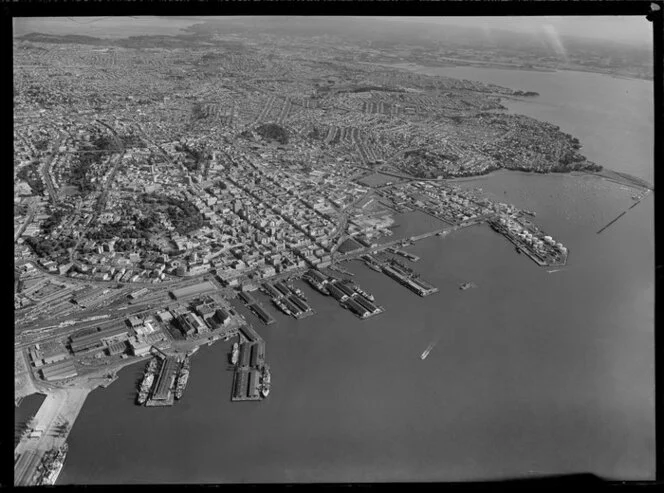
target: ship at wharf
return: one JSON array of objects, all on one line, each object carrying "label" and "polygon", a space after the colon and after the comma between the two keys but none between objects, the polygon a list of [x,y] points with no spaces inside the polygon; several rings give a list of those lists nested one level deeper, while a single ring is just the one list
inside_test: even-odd
[{"label": "ship at wharf", "polygon": [[191,355],[187,354],[184,358],[182,362],[178,373],[176,379],[175,389],[174,393],[174,397],[177,401],[181,398],[188,382],[189,375],[191,363]]}]

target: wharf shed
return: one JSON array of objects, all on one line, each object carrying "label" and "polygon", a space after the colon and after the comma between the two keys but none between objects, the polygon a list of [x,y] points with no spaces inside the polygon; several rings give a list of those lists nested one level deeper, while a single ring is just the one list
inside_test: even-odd
[{"label": "wharf shed", "polygon": [[259,397],[258,390],[259,376],[260,374],[258,370],[253,370],[253,369],[249,371],[249,375],[248,396],[253,399],[254,399]]},{"label": "wharf shed", "polygon": [[298,297],[294,295],[292,295],[288,297],[289,302],[290,301],[299,308],[303,311],[307,311],[311,308],[310,307]]},{"label": "wharf shed", "polygon": [[239,366],[244,367],[249,366],[250,362],[251,354],[251,349],[254,344],[248,343],[244,343],[240,345],[240,351]]},{"label": "wharf shed", "polygon": [[346,299],[347,295],[340,290],[337,286],[336,283],[334,284],[328,284],[327,288],[330,294],[336,299],[342,301]]},{"label": "wharf shed", "polygon": [[275,289],[272,285],[266,283],[266,284],[263,285],[266,292],[272,297],[277,297],[277,298],[281,296],[280,292]]},{"label": "wharf shed", "polygon": [[40,370],[44,379],[48,381],[53,381],[60,380],[77,376],[78,374],[74,364],[70,359],[66,361],[62,362],[51,365],[47,367],[44,367]]},{"label": "wharf shed", "polygon": [[348,286],[343,283],[339,282],[337,282],[333,284],[336,287],[342,292],[348,296],[350,297],[354,294],[354,290],[352,289]]},{"label": "wharf shed", "polygon": [[360,305],[355,301],[352,299],[348,299],[346,302],[350,309],[358,315],[363,318],[367,317],[369,315],[369,311],[365,308]]},{"label": "wharf shed", "polygon": [[289,298],[283,297],[282,301],[284,304],[292,313],[297,314],[301,313],[304,310],[302,310],[292,303]]},{"label": "wharf shed", "polygon": [[249,304],[255,303],[256,300],[253,297],[250,293],[246,292],[240,292],[238,296],[239,296],[244,303]]},{"label": "wharf shed", "polygon": [[247,325],[244,325],[239,328],[241,332],[244,336],[249,342],[255,342],[262,339],[260,337],[251,326]]},{"label": "wharf shed", "polygon": [[248,305],[264,323],[269,324],[274,322],[274,320],[260,305],[256,304],[255,304]]},{"label": "wharf shed", "polygon": [[167,399],[174,376],[177,361],[176,358],[168,357],[163,364],[156,384],[155,391],[152,397],[155,400],[163,400]]},{"label": "wharf shed", "polygon": [[285,296],[287,296],[290,294],[290,290],[280,281],[276,283],[275,282],[275,287],[279,292]]},{"label": "wharf shed", "polygon": [[248,371],[240,369],[235,372],[234,388],[233,386],[234,396],[237,398],[241,398],[245,397],[247,393],[248,379]]},{"label": "wharf shed", "polygon": [[368,310],[372,312],[373,312],[377,311],[377,307],[372,303],[370,301],[359,295],[355,297],[352,299]]},{"label": "wharf shed", "polygon": [[250,356],[250,366],[255,367],[257,366],[258,362],[258,344],[253,344],[251,345]]},{"label": "wharf shed", "polygon": [[313,280],[318,282],[323,283],[328,281],[327,277],[317,270],[312,269],[307,272],[307,273]]}]

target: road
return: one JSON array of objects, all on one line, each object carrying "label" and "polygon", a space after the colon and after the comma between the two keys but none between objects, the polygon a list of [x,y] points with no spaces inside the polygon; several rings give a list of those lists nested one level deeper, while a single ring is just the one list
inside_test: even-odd
[{"label": "road", "polygon": [[[40,170],[40,174],[45,185],[48,190],[49,197],[55,205],[59,202],[59,198],[57,192],[51,179],[50,172],[50,166],[55,156],[55,150],[43,164]],[[54,149],[58,149],[64,141],[63,137],[58,143],[54,145]]]},{"label": "road", "polygon": [[26,217],[26,218],[21,226],[14,234],[14,242],[16,242],[21,236],[29,224],[31,223],[34,216],[34,210],[32,210],[32,206],[31,204],[31,208],[28,213]]}]

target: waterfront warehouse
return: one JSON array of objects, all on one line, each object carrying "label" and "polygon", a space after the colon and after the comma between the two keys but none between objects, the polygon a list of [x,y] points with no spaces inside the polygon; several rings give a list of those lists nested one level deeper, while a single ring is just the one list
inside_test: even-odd
[{"label": "waterfront warehouse", "polygon": [[275,321],[273,317],[263,309],[260,305],[254,303],[247,306],[267,325],[273,324]]},{"label": "waterfront warehouse", "polygon": [[287,298],[291,303],[292,303],[303,311],[305,312],[310,310],[310,308],[307,303],[301,300],[298,296],[292,295]]},{"label": "waterfront warehouse", "polygon": [[352,311],[362,318],[365,318],[369,316],[370,312],[365,308],[360,305],[355,301],[352,299],[348,299],[345,303],[351,310]]},{"label": "waterfront warehouse", "polygon": [[250,342],[254,342],[262,339],[260,337],[256,331],[249,325],[244,325],[239,328],[239,329],[242,335]]},{"label": "waterfront warehouse", "polygon": [[249,398],[254,399],[259,399],[259,381],[260,371],[253,369],[249,371],[248,395]]},{"label": "waterfront warehouse", "polygon": [[254,345],[251,343],[244,343],[240,345],[240,350],[239,367],[245,367],[249,366],[250,362],[250,358],[251,348]]},{"label": "waterfront warehouse", "polygon": [[153,400],[165,400],[168,398],[177,365],[177,359],[173,357],[167,357],[162,365],[162,366],[156,385],[154,393],[152,397]]},{"label": "waterfront warehouse", "polygon": [[73,361],[67,359],[67,361],[56,363],[47,367],[42,367],[40,371],[44,380],[51,381],[61,380],[77,376],[78,374]]},{"label": "waterfront warehouse", "polygon": [[375,305],[368,300],[363,297],[359,295],[358,295],[353,298],[354,302],[355,301],[371,312],[373,313],[377,313],[379,311]]},{"label": "waterfront warehouse", "polygon": [[343,293],[349,297],[353,296],[354,292],[350,287],[345,284],[341,282],[337,282],[333,284],[336,287]]},{"label": "waterfront warehouse", "polygon": [[282,295],[287,296],[290,294],[290,290],[283,284],[284,283],[280,281],[274,284],[276,285],[274,286]]},{"label": "waterfront warehouse", "polygon": [[329,284],[328,283],[327,288],[329,292],[333,297],[339,301],[344,301],[349,297],[338,288],[337,283],[333,283],[335,284]]},{"label": "waterfront warehouse", "polygon": [[249,304],[255,303],[256,301],[250,293],[246,292],[240,292],[238,296],[239,296],[244,303]]}]

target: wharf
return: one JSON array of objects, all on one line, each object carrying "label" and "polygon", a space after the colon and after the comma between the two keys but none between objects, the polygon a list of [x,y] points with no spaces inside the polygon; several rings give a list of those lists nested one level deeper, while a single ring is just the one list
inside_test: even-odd
[{"label": "wharf", "polygon": [[260,320],[267,325],[275,324],[275,319],[264,309],[260,303],[256,302],[255,303],[251,303],[247,305],[247,306]]},{"label": "wharf", "polygon": [[438,292],[438,288],[421,279],[417,276],[412,274],[407,274],[388,265],[383,265],[382,268],[383,273],[384,273],[420,296],[424,297],[434,293]]},{"label": "wharf", "polygon": [[384,312],[386,310],[381,306],[377,305],[367,297],[358,292],[343,282],[336,279],[331,279],[328,284],[328,290],[331,296],[335,298],[344,308],[348,309],[360,318],[365,319]]},{"label": "wharf", "polygon": [[566,255],[563,262],[548,262],[524,243],[520,242],[503,227],[499,223],[491,222],[491,228],[503,236],[514,245],[518,252],[525,254],[539,266],[544,267],[549,266],[554,267],[565,266],[567,258]]},{"label": "wharf", "polygon": [[162,365],[153,393],[147,401],[145,405],[148,407],[159,406],[168,406],[173,405],[174,399],[172,390],[175,379],[175,374],[179,364],[177,358],[168,356]]},{"label": "wharf", "polygon": [[[32,429],[39,432],[33,437],[27,435],[21,439],[15,449],[14,485],[35,485],[38,467],[47,452],[63,446],[76,419],[91,389],[85,388],[50,389],[45,399],[34,418],[32,422]],[[68,426],[62,427],[65,422]]]},{"label": "wharf", "polygon": [[336,272],[353,277],[355,275],[354,273],[347,270],[338,265],[334,264],[333,264],[328,267],[329,270]]},{"label": "wharf", "polygon": [[233,390],[231,398],[232,401],[254,401],[261,400],[259,389],[259,370],[246,367],[239,367],[234,373]]},{"label": "wharf", "polygon": [[299,295],[283,282],[280,281],[272,285],[267,283],[263,285],[265,292],[272,297],[272,302],[285,313],[291,315],[297,319],[302,319],[315,314],[314,310],[310,307],[305,299]]},{"label": "wharf", "polygon": [[403,250],[395,248],[396,247],[388,247],[387,250],[388,252],[396,254],[401,256],[413,262],[416,262],[420,260],[420,257],[417,256]]}]

